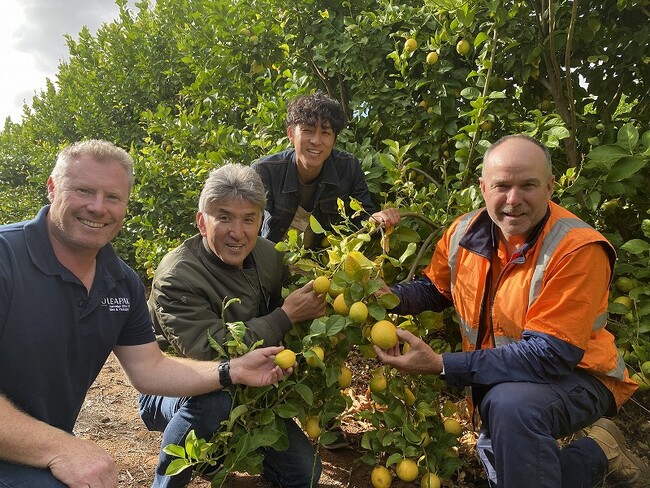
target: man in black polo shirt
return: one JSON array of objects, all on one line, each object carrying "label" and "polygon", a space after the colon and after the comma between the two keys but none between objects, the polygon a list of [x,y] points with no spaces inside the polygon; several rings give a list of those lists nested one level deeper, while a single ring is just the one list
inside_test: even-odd
[{"label": "man in black polo shirt", "polygon": [[220,363],[196,361],[163,356],[155,341],[145,299],[144,289],[135,272],[116,256],[110,243],[121,229],[133,180],[133,162],[125,151],[107,142],[92,140],[77,143],[62,150],[47,184],[49,205],[42,208],[34,220],[0,226],[0,419],[0,486],[12,488],[117,487],[117,469],[111,456],[95,443],[74,437],[71,433],[86,393],[111,351],[115,353],[133,385],[142,392],[180,396],[204,394],[234,383],[265,385],[279,380],[285,372],[272,363],[281,347],[259,349],[239,358]]}]

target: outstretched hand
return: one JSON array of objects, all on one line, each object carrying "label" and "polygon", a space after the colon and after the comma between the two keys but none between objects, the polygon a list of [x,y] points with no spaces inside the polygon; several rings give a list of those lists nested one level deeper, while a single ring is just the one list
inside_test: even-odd
[{"label": "outstretched hand", "polygon": [[288,295],[283,304],[282,308],[293,323],[301,322],[307,320],[311,320],[325,315],[326,307],[325,296],[316,294],[313,290],[313,281],[310,282]]},{"label": "outstretched hand", "polygon": [[236,358],[231,359],[230,366],[230,372],[231,378],[234,384],[242,384],[250,386],[266,386],[275,383],[284,377],[290,375],[293,371],[293,366],[284,370],[274,363],[275,355],[285,348],[281,346],[275,346],[256,349]]},{"label": "outstretched hand", "polygon": [[441,355],[432,350],[428,344],[410,332],[403,329],[398,328],[397,333],[398,337],[411,346],[405,354],[401,354],[399,343],[387,350],[383,350],[377,346],[373,346],[377,356],[384,364],[392,366],[402,373],[441,374],[443,364]]}]

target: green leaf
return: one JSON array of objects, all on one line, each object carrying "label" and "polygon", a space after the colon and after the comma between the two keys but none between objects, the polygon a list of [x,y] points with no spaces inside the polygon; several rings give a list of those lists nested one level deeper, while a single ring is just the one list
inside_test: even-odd
[{"label": "green leaf", "polygon": [[283,418],[288,419],[292,418],[298,415],[299,411],[295,406],[286,403],[278,406],[275,411],[277,415]]},{"label": "green leaf", "polygon": [[630,177],[634,175],[646,166],[650,160],[640,156],[628,156],[617,161],[609,171],[607,175],[607,182],[617,182]]},{"label": "green leaf", "polygon": [[312,231],[316,234],[323,234],[326,232],[325,231],[316,218],[312,215],[311,214],[309,219],[310,223],[310,227]]},{"label": "green leaf", "polygon": [[170,455],[181,458],[185,458],[185,449],[181,446],[174,444],[168,444],[163,448],[163,452],[164,452]]},{"label": "green leaf", "polygon": [[182,459],[176,459],[171,462],[168,466],[165,472],[166,476],[171,476],[176,475],[183,471],[192,465],[188,463]]},{"label": "green leaf", "polygon": [[389,310],[397,306],[400,302],[399,298],[395,294],[391,293],[381,295],[378,299],[378,302],[385,308]]},{"label": "green leaf", "polygon": [[489,37],[486,32],[480,31],[474,40],[474,45],[475,47],[479,47],[482,43],[489,39]]},{"label": "green leaf", "polygon": [[550,128],[549,133],[559,140],[562,140],[569,137],[570,136],[570,132],[569,131],[566,127],[560,126],[555,126],[555,127]]},{"label": "green leaf", "polygon": [[617,135],[617,143],[618,145],[631,153],[637,145],[639,137],[639,133],[635,126],[631,123],[627,123],[620,129]]},{"label": "green leaf", "polygon": [[248,406],[244,404],[241,404],[232,409],[230,413],[229,419],[232,423],[233,422],[244,414],[248,412],[249,410]]},{"label": "green leaf", "polygon": [[629,153],[619,146],[615,145],[603,145],[595,148],[587,154],[587,158],[594,161],[599,162],[608,163],[612,163],[624,157],[629,156]]},{"label": "green leaf", "polygon": [[294,387],[294,391],[296,391],[307,405],[312,406],[314,399],[314,395],[311,389],[307,386],[303,384],[296,384]]},{"label": "green leaf", "polygon": [[625,251],[635,255],[640,255],[646,252],[650,252],[650,244],[646,241],[639,239],[632,239],[621,246],[621,249],[625,250]]},{"label": "green leaf", "polygon": [[466,87],[468,88],[464,88],[461,92],[461,96],[466,99],[469,100],[473,100],[478,98],[481,94],[480,90],[474,87]]}]

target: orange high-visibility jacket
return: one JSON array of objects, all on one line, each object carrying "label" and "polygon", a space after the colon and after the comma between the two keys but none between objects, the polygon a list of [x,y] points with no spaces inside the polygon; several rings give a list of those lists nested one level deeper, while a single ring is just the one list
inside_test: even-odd
[{"label": "orange high-visibility jacket", "polygon": [[[601,234],[567,210],[549,201],[549,210],[543,222],[539,224],[526,244],[507,260],[503,243],[499,245],[494,223],[483,208],[460,217],[449,228],[438,243],[430,264],[423,272],[444,296],[453,301],[460,323],[464,351],[502,346],[520,340],[525,330],[550,335],[585,351],[577,367],[587,371],[600,379],[613,394],[618,407],[631,396],[638,385],[629,378],[624,362],[615,345],[613,335],[606,330],[608,294],[615,258],[614,248]],[[480,330],[482,316],[484,327]]]}]

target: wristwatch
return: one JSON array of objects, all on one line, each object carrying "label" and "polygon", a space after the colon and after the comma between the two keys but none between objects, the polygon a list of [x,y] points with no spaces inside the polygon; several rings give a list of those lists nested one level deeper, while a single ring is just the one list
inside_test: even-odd
[{"label": "wristwatch", "polygon": [[229,358],[220,362],[218,366],[219,380],[222,387],[225,388],[232,386],[233,384],[230,374],[230,360]]}]

